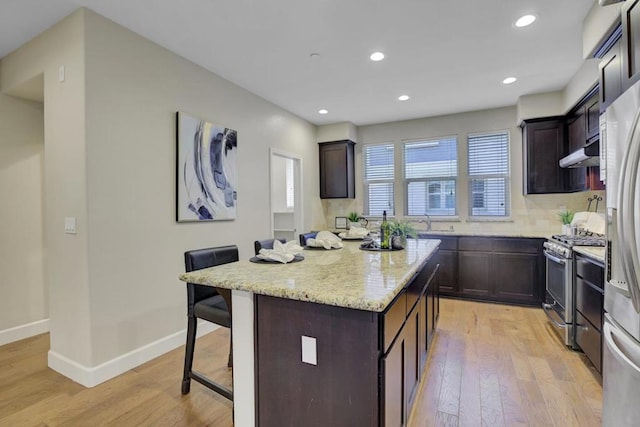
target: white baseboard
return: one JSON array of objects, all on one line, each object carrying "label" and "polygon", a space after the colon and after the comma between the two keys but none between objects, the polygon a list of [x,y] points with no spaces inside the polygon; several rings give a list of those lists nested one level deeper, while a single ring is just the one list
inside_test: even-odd
[{"label": "white baseboard", "polygon": [[[94,367],[87,367],[51,350],[48,353],[48,366],[59,373],[86,387],[93,387],[166,353],[185,344],[186,340],[186,329],[185,329],[122,355],[111,360]],[[206,321],[198,324],[198,337],[205,335],[221,327]]]},{"label": "white baseboard", "polygon": [[49,332],[49,319],[45,319],[34,322],[3,330],[0,331],[0,346],[27,338],[44,333]]}]

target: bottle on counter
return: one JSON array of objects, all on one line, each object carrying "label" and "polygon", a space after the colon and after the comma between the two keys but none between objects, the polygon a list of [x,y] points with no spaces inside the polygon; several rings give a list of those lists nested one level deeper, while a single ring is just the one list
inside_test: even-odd
[{"label": "bottle on counter", "polygon": [[383,249],[390,249],[390,227],[387,218],[386,209],[383,213],[383,219],[380,228],[380,247]]}]

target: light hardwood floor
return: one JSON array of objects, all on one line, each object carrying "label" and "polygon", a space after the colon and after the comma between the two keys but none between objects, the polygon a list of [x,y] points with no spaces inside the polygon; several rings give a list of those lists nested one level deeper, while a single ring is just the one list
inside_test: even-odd
[{"label": "light hardwood floor", "polygon": [[[442,299],[438,329],[410,425],[416,427],[438,425],[459,426],[599,426],[601,422],[601,387],[593,369],[583,355],[566,350],[553,333],[540,309]],[[203,426],[232,426],[232,406],[227,400],[193,381],[190,395],[179,394],[184,350],[180,348],[89,390],[46,368],[49,336],[45,334],[0,347],[0,426]],[[228,347],[228,331],[221,329],[199,339],[195,360],[196,369],[230,386],[231,375],[225,364]]]},{"label": "light hardwood floor", "polygon": [[438,331],[429,356],[427,367],[410,425],[414,427],[423,426],[583,426],[601,426],[602,392],[601,382],[596,371],[583,354],[571,351],[563,345],[541,309],[442,299]]}]

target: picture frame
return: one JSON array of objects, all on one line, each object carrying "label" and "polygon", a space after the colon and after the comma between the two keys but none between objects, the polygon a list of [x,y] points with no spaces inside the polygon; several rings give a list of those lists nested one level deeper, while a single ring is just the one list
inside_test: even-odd
[{"label": "picture frame", "polygon": [[335,228],[338,229],[347,229],[348,227],[348,221],[347,217],[335,217]]},{"label": "picture frame", "polygon": [[225,220],[234,220],[237,216],[237,196],[238,178],[237,155],[237,131],[190,115],[180,111],[176,111],[176,222],[195,222]]}]

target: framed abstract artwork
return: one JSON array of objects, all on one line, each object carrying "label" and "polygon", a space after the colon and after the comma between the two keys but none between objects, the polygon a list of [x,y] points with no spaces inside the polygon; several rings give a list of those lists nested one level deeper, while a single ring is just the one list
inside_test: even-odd
[{"label": "framed abstract artwork", "polygon": [[194,117],[182,112],[177,112],[176,116],[177,128],[176,132],[177,146],[176,221],[183,222],[225,220],[234,220],[237,214],[237,188],[238,180],[237,157],[237,134],[235,130]]}]

